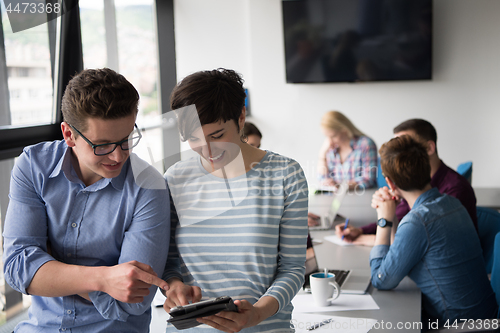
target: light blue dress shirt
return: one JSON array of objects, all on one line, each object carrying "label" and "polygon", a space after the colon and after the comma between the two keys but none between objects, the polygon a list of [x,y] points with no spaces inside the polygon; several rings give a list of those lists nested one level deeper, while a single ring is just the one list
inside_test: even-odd
[{"label": "light blue dress shirt", "polygon": [[[104,178],[87,187],[77,176],[71,162],[71,150],[64,141],[54,141],[27,147],[18,159],[12,172],[10,188],[10,201],[6,215],[4,231],[4,272],[7,283],[20,292],[25,293],[35,273],[46,262],[56,260],[69,264],[87,266],[111,266],[133,260],[149,264],[160,277],[166,262],[169,243],[169,206],[165,204],[170,199],[165,185],[162,189],[150,189],[139,186],[134,178],[131,158],[137,158],[133,153],[125,164],[119,176],[111,179]],[[132,304],[120,302],[103,292],[90,292],[92,303],[77,295],[62,297],[47,297],[33,296],[28,321],[22,322],[16,327],[16,332],[148,332],[151,318],[151,302],[157,289],[154,285],[142,303]],[[162,176],[151,171],[150,176],[164,182]],[[47,251],[48,243],[51,248],[51,255]]]},{"label": "light blue dress shirt", "polygon": [[374,246],[370,255],[372,283],[377,289],[393,289],[407,275],[415,282],[422,292],[423,321],[424,327],[431,320],[438,320],[441,327],[448,320],[495,318],[497,306],[494,293],[487,276],[479,238],[469,215],[458,199],[439,193],[438,189],[434,188],[419,196],[410,212],[400,222],[392,246],[382,245]]}]

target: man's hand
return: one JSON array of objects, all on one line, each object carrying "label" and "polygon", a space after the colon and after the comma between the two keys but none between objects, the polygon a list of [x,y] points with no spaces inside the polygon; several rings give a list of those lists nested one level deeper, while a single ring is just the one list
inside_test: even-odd
[{"label": "man's hand", "polygon": [[235,300],[234,302],[238,308],[238,312],[222,311],[215,315],[196,319],[201,323],[206,324],[218,330],[226,332],[239,332],[241,329],[254,326],[258,324],[263,320],[268,317],[261,312],[260,309],[245,300]]},{"label": "man's hand", "polygon": [[[394,223],[395,221],[396,206],[397,206],[396,200],[389,199],[391,200],[377,201],[376,202],[376,209],[378,217],[378,219],[383,218]],[[372,202],[372,207],[374,204],[372,200]]]},{"label": "man's hand", "polygon": [[372,202],[371,204],[372,208],[377,209],[380,202],[389,201],[387,200],[396,201],[396,203],[399,203],[400,198],[396,195],[390,191],[391,190],[387,187],[382,187],[377,190],[372,196]]},{"label": "man's hand", "polygon": [[102,285],[99,289],[119,301],[127,303],[139,303],[143,301],[145,296],[149,295],[149,289],[153,284],[163,289],[168,288],[168,286],[166,282],[159,278],[152,268],[148,265],[134,260],[129,262],[109,267],[103,267],[102,276]]},{"label": "man's hand", "polygon": [[345,229],[344,227],[345,223],[343,223],[335,225],[335,230],[337,237],[342,238],[343,235],[344,237],[344,241],[348,242],[350,243],[355,241],[359,236],[363,234],[363,229],[359,228],[349,225]]},{"label": "man's hand", "polygon": [[308,226],[318,226],[320,223],[320,216],[317,215],[312,213],[308,213]]},{"label": "man's hand", "polygon": [[164,303],[163,307],[167,313],[170,312],[170,309],[176,306],[189,304],[189,300],[193,303],[200,301],[202,296],[200,287],[194,286],[189,286],[184,284],[183,282],[176,278],[173,278],[168,281],[168,290],[164,293],[167,298]]}]

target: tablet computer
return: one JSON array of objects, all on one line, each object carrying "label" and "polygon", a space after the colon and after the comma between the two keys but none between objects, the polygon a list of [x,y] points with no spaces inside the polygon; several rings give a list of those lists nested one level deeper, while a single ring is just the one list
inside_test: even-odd
[{"label": "tablet computer", "polygon": [[167,321],[175,326],[176,329],[181,330],[197,326],[202,324],[195,319],[202,317],[210,316],[220,312],[221,311],[232,311],[237,312],[238,310],[231,297],[227,296],[224,296],[189,304],[184,306],[178,306],[171,309],[169,313],[171,317]]}]

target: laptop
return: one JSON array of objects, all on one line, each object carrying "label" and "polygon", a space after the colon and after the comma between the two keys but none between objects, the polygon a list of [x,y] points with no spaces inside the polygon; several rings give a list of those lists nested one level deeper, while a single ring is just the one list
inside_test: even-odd
[{"label": "laptop", "polygon": [[318,226],[310,226],[308,230],[327,230],[331,229],[337,216],[343,200],[348,190],[348,184],[341,184],[335,191],[330,194],[318,195],[317,193],[309,198],[309,212],[316,214],[320,217],[319,224]]},{"label": "laptop", "polygon": [[[352,269],[348,270],[336,269],[332,269],[328,268],[328,272],[335,274],[335,279],[341,288],[341,293],[346,294],[366,294],[368,291],[371,284],[371,271],[368,269]],[[307,247],[305,269],[305,280],[303,288],[305,292],[310,292],[310,275],[317,272],[323,272],[324,270],[319,268],[313,246],[308,248]]]}]

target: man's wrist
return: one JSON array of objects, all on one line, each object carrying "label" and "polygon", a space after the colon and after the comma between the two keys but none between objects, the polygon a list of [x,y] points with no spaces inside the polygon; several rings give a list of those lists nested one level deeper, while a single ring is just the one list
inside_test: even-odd
[{"label": "man's wrist", "polygon": [[165,281],[170,285],[168,286],[173,285],[174,285],[178,283],[180,283],[184,284],[182,280],[178,277],[172,277]]},{"label": "man's wrist", "polygon": [[389,245],[391,244],[390,237],[391,239],[392,228],[382,227],[378,225],[377,228],[374,245]]},{"label": "man's wrist", "polygon": [[108,271],[108,267],[110,266],[95,266],[97,267],[92,267],[94,279],[90,279],[88,280],[90,284],[90,290],[87,294],[95,291],[106,292],[105,289],[105,285],[104,281],[106,276],[109,276]]},{"label": "man's wrist", "polygon": [[382,217],[383,218],[379,218],[377,222],[377,226],[382,228],[391,227],[393,226],[393,222],[387,219]]}]

